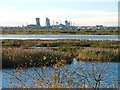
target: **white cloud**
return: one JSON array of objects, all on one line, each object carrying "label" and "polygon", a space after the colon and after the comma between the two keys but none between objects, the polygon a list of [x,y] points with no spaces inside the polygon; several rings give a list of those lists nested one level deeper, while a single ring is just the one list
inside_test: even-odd
[{"label": "white cloud", "polygon": [[6,12],[7,11],[1,11],[0,18],[0,26],[7,25],[20,25],[28,23],[28,24],[33,23],[33,24],[35,23],[35,19],[36,17],[40,17],[41,21],[41,25],[44,25],[45,23],[45,19],[46,17],[50,18],[51,22],[51,24],[53,20],[57,21],[61,21],[63,24],[66,19],[71,21],[75,23],[77,25],[97,25],[95,24],[113,25],[112,21],[113,22],[117,22],[118,19],[117,18],[118,13],[116,12],[103,11],[97,10],[93,10],[83,11],[71,9],[65,8],[61,9],[53,9],[49,10],[33,11],[26,11],[28,12],[22,11],[10,11],[10,10]]}]

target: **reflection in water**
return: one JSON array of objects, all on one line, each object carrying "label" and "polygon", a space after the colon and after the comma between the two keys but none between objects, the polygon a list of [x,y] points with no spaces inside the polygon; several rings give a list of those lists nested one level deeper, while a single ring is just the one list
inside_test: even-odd
[{"label": "reflection in water", "polygon": [[[17,72],[12,69],[6,69],[2,70],[2,86],[3,88],[14,87],[20,87],[20,81],[15,78],[11,78],[13,77],[11,75],[6,73],[7,72],[11,73],[11,74],[16,76],[20,78],[21,80],[21,81],[25,82],[26,86],[29,87],[33,86],[34,87],[39,87],[34,85],[36,85],[35,80],[42,80],[42,78],[40,78],[39,74],[47,80],[45,81],[48,81],[52,83],[56,81],[54,81],[55,79],[55,77],[51,77],[57,74],[58,76],[59,74],[59,78],[56,78],[60,80],[62,87],[65,87],[66,80],[70,79],[68,78],[70,75],[71,81],[72,82],[74,82],[74,84],[68,83],[68,86],[71,87],[77,87],[78,83],[84,85],[86,85],[90,87],[93,87],[95,84],[94,80],[96,76],[96,80],[100,73],[102,77],[101,78],[100,86],[98,86],[103,88],[110,87],[118,87],[118,63],[101,63],[93,62],[95,63],[85,62],[79,62],[75,59],[74,59],[72,64],[70,65],[66,65],[62,67],[59,71],[55,71],[52,67],[40,68],[41,67],[35,68],[36,69],[30,68],[24,69],[24,72],[18,71],[20,72]],[[41,82],[42,87],[46,87],[45,84],[45,83]],[[93,76],[90,77],[90,74],[95,74],[95,77]],[[88,77],[88,79],[87,80],[84,78]],[[52,80],[53,78],[54,80]]]}]

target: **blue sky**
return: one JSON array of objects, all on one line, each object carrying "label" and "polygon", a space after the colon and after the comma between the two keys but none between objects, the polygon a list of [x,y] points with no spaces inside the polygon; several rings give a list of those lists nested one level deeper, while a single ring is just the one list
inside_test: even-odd
[{"label": "blue sky", "polygon": [[69,20],[75,24],[76,25],[94,25],[99,24],[116,26],[117,25],[118,13],[118,0],[90,0],[92,1],[84,0],[46,0],[0,0],[0,26],[18,26],[30,24],[34,24],[35,23],[35,19],[36,17],[40,17],[41,26],[45,24],[45,19],[46,17],[50,18],[51,24],[52,26],[53,21],[63,23],[63,25],[65,20]]}]

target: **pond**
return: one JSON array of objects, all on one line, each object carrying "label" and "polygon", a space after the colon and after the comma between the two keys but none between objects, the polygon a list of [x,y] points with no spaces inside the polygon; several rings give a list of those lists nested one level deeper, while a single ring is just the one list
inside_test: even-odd
[{"label": "pond", "polygon": [[89,40],[118,40],[118,37],[120,36],[116,35],[0,35],[0,39],[48,39],[46,40],[51,39],[49,40],[54,39],[74,39]]},{"label": "pond", "polygon": [[[41,87],[47,87],[48,84],[45,83],[55,83],[55,81],[51,79],[52,76],[59,75],[59,77],[55,78],[58,80],[59,78],[59,83],[60,81],[62,87],[65,87],[66,83],[66,82],[68,79],[68,77],[70,77],[69,80],[70,82],[68,84],[69,87],[78,87],[79,84],[84,85],[87,87],[94,87],[95,84],[94,79],[92,76],[89,76],[90,74],[93,75],[95,74],[96,79],[100,73],[101,77],[100,87],[99,85],[99,87],[103,88],[107,88],[112,87],[110,88],[117,87],[118,87],[118,63],[112,63],[114,62],[109,63],[105,62],[103,63],[93,62],[95,63],[87,62],[83,62],[79,61],[79,62],[75,59],[74,59],[72,64],[67,65],[63,66],[60,70],[56,70],[52,67],[47,67],[43,68],[39,67],[35,68],[29,68],[21,70],[16,71],[13,69],[3,69],[2,72],[2,88],[10,88],[23,87],[25,83],[26,87],[32,87],[36,88],[40,86],[41,84]],[[17,79],[13,76],[18,76],[16,77],[20,79]],[[41,79],[44,78],[44,81]],[[88,77],[87,78],[87,79],[84,78]],[[24,84],[22,83],[23,81],[24,83]]]}]

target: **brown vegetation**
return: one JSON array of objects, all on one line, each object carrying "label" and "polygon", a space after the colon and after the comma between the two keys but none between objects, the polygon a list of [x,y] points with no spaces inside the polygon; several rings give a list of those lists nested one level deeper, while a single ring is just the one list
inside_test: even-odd
[{"label": "brown vegetation", "polygon": [[36,67],[40,66],[53,65],[59,61],[63,62],[64,60],[64,63],[71,63],[72,61],[72,57],[61,54],[57,52],[54,52],[47,50],[30,49],[17,48],[11,47],[13,48],[9,47],[3,47],[2,50],[2,67],[4,68],[8,68],[13,67],[11,68],[15,67],[13,68],[18,67],[22,67],[26,68],[27,67],[31,67],[36,66]]}]

